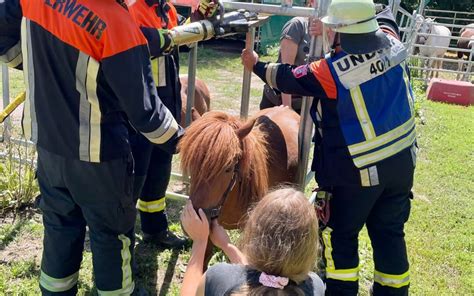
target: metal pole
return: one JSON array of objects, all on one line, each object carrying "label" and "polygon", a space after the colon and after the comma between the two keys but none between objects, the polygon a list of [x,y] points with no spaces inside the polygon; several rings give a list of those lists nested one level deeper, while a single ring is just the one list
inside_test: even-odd
[{"label": "metal pole", "polygon": [[472,66],[474,62],[473,58],[474,56],[474,47],[472,47],[471,50],[468,61],[467,60],[468,64],[467,67],[466,72],[463,77],[463,80],[470,82],[470,78],[471,74]]},{"label": "metal pole", "polygon": [[[10,101],[9,84],[9,75],[8,68],[6,65],[2,65],[2,76],[3,98],[3,106],[4,108],[9,105]],[[9,142],[10,140],[11,132],[10,134],[11,126],[11,122],[10,118],[6,118],[4,122],[4,128],[1,140],[2,143],[4,141]]]},{"label": "metal pole", "polygon": [[418,12],[420,15],[424,15],[425,5],[426,7],[425,2],[425,0],[421,0],[420,3],[418,10]]},{"label": "metal pole", "polygon": [[[198,43],[193,43],[189,52],[188,71],[188,86],[186,106],[185,123],[185,127],[187,127],[191,124],[192,118],[192,109],[194,105],[195,93],[195,81],[196,75],[197,55]],[[189,179],[189,176],[183,175],[183,181],[185,185],[186,192],[189,192],[189,182],[184,181]],[[167,197],[173,194],[167,191]]]},{"label": "metal pole", "polygon": [[[241,106],[240,115],[241,119],[246,120],[248,116],[249,106],[250,92],[251,80],[251,76],[252,72],[244,68],[243,80],[242,87],[242,93]],[[256,29],[255,27],[251,27],[246,35],[246,50],[253,50],[254,48],[255,31]]]},{"label": "metal pole", "polygon": [[302,7],[289,7],[277,5],[263,4],[252,3],[238,2],[222,1],[223,5],[224,5],[225,9],[236,10],[242,9],[261,14],[281,15],[288,16],[297,16],[308,17],[314,15],[314,9],[310,8]]},{"label": "metal pole", "polygon": [[392,13],[395,17],[396,19],[397,14],[400,4],[401,0],[393,0],[392,2],[391,0],[391,5]]},{"label": "metal pole", "polygon": [[420,28],[421,24],[418,24],[416,18],[417,14],[416,10],[414,10],[412,15],[411,24],[409,28],[409,32],[407,35],[406,42],[405,44],[408,50],[409,55],[412,55],[414,51],[414,47],[416,40],[419,28]]},{"label": "metal pole", "polygon": [[[311,143],[313,128],[313,123],[310,114],[310,108],[313,102],[313,97],[303,97],[302,102],[301,114],[298,138],[298,142],[299,144],[297,181],[302,191],[306,188],[306,177],[309,161],[309,154],[311,147]],[[323,40],[322,35],[315,39],[314,35],[311,39],[309,56],[308,57],[308,62],[310,62],[316,57],[320,58],[323,54]],[[330,2],[327,0],[321,0],[317,9],[313,9],[313,17],[321,17],[325,15]]]},{"label": "metal pole", "polygon": [[190,125],[192,120],[192,109],[194,105],[195,93],[195,81],[196,75],[197,53],[197,47],[198,49],[197,43],[194,43],[189,53],[188,70],[188,88],[187,95],[186,112],[185,125],[186,127]]},{"label": "metal pole", "polygon": [[182,201],[183,200],[187,200],[190,198],[186,195],[185,195],[169,191],[167,191],[166,194],[166,198],[174,200]]}]

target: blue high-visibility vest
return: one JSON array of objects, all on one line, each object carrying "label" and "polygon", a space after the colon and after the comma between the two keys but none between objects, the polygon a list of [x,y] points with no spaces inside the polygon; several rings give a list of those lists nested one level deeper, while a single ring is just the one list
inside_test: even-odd
[{"label": "blue high-visibility vest", "polygon": [[364,168],[377,163],[413,145],[415,140],[414,98],[404,63],[406,56],[406,51],[402,43],[389,35],[393,46],[389,50],[360,55],[351,55],[341,52],[326,58],[328,65],[337,85],[337,111],[342,132],[352,159],[357,168]]}]

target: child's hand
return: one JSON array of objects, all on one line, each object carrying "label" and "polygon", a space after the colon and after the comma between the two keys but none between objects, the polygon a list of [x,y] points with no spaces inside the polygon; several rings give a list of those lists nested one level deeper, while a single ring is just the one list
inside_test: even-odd
[{"label": "child's hand", "polygon": [[214,245],[221,249],[223,249],[230,243],[230,239],[226,231],[217,221],[217,219],[212,220],[210,238]]},{"label": "child's hand", "polygon": [[206,216],[203,210],[201,209],[198,210],[199,216],[194,209],[191,201],[188,201],[182,212],[181,217],[181,221],[183,229],[194,242],[203,242],[207,243],[209,235],[209,224]]}]

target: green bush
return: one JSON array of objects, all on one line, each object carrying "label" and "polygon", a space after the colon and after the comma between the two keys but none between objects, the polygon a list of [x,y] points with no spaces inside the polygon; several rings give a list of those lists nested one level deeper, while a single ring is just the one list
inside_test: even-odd
[{"label": "green bush", "polygon": [[35,154],[33,150],[14,144],[6,144],[3,149],[5,157],[0,163],[0,213],[3,214],[7,211],[12,211],[16,213],[25,206],[33,203],[34,198],[39,191],[35,177],[35,163],[34,165]]}]

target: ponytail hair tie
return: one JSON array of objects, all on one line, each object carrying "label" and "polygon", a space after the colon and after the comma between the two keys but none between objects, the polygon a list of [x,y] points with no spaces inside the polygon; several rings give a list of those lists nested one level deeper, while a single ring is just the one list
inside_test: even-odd
[{"label": "ponytail hair tie", "polygon": [[271,275],[269,275],[264,272],[263,271],[260,275],[259,280],[259,284],[260,282],[263,286],[268,287],[280,289],[284,289],[284,288],[287,284],[288,286],[289,280],[287,277],[283,277]]}]

